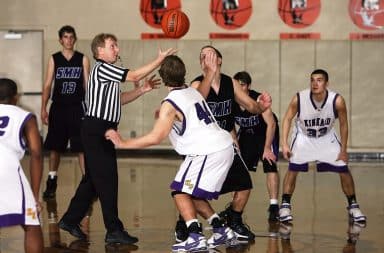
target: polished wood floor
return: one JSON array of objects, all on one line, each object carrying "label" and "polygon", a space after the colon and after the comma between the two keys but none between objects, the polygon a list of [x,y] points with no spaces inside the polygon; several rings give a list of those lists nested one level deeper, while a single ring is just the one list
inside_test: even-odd
[{"label": "polished wood floor", "polygon": [[[382,187],[384,179],[384,163],[354,163],[349,164],[355,181],[358,200],[363,211],[368,217],[367,227],[354,226],[348,223],[345,199],[341,190],[338,176],[330,173],[319,174],[312,171],[300,174],[292,201],[294,219],[292,225],[268,224],[267,217],[268,201],[265,182],[265,175],[260,171],[252,173],[254,189],[244,215],[244,220],[258,236],[254,243],[230,248],[221,247],[211,252],[290,253],[294,252],[299,253],[384,253],[384,187]],[[119,214],[129,233],[139,237],[140,242],[133,246],[105,245],[104,241],[105,231],[98,202],[94,204],[92,216],[89,220],[89,243],[80,242],[66,232],[59,230],[56,223],[66,209],[81,176],[75,157],[63,157],[59,172],[57,196],[55,200],[44,202],[44,210],[41,216],[44,235],[45,253],[66,253],[81,252],[96,253],[129,252],[146,253],[171,252],[171,246],[174,242],[173,231],[177,215],[169,190],[169,184],[173,178],[180,161],[177,159],[119,158]],[[23,253],[23,233],[20,227],[13,227],[0,229],[0,253]],[[222,210],[231,198],[230,193],[212,204],[218,211]],[[284,176],[287,166],[286,162],[280,162],[280,177]],[[42,190],[44,190],[47,171],[47,160],[46,165]],[[24,159],[23,165],[27,172],[28,164]],[[209,237],[210,231],[205,228],[204,233]],[[205,221],[202,226],[208,227]]]}]

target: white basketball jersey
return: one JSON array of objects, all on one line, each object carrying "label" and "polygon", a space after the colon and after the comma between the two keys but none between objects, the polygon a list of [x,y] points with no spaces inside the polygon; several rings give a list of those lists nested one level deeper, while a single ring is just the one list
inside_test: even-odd
[{"label": "white basketball jersey", "polygon": [[20,160],[24,155],[26,146],[23,137],[23,130],[25,122],[33,115],[17,106],[0,104],[0,191],[0,227],[10,226],[22,224],[23,225],[40,225],[36,208],[36,203],[29,183],[20,164]]},{"label": "white basketball jersey", "polygon": [[10,105],[0,104],[0,164],[3,164],[11,159],[15,159],[19,160],[23,157],[25,150],[25,143],[21,131],[25,122],[32,114],[16,106]]},{"label": "white basketball jersey", "polygon": [[327,94],[324,102],[320,105],[316,105],[316,102],[312,98],[310,89],[306,89],[298,93],[298,110],[296,122],[296,130],[300,133],[304,134],[308,136],[317,138],[325,135],[330,132],[333,127],[337,114],[335,107],[335,101],[338,95],[338,94],[330,90],[327,90]]},{"label": "white basketball jersey", "polygon": [[177,89],[172,90],[164,100],[172,104],[174,108],[183,114],[183,122],[178,122],[174,123],[173,128],[169,135],[169,138],[174,148],[179,154],[186,155],[204,155],[219,151],[224,149],[233,143],[231,135],[226,131],[220,128],[216,122],[208,105],[203,97],[196,89],[189,87],[185,88]]}]

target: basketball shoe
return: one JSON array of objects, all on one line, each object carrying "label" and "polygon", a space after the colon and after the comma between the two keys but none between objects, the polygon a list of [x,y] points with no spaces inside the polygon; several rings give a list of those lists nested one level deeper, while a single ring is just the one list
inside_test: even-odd
[{"label": "basketball shoe", "polygon": [[350,219],[354,222],[365,223],[366,221],[366,217],[361,211],[358,204],[356,203],[354,203],[347,207],[348,212]]},{"label": "basketball shoe", "polygon": [[243,223],[242,217],[241,213],[233,211],[231,205],[229,204],[224,211],[220,212],[219,215],[226,225],[233,230],[235,236],[238,241],[253,241],[255,238],[255,234],[250,230],[249,226]]},{"label": "basketball shoe", "polygon": [[279,218],[280,222],[288,222],[293,220],[293,218],[291,214],[291,204],[289,203],[282,203],[282,204],[279,211]]},{"label": "basketball shoe", "polygon": [[175,252],[193,252],[207,250],[207,243],[206,239],[202,234],[198,233],[189,233],[189,234],[188,238],[184,241],[179,243],[174,244],[172,247],[172,251]]},{"label": "basketball shoe", "polygon": [[279,219],[279,208],[277,204],[271,204],[269,207],[268,211],[269,213],[268,221],[272,222],[280,220]]},{"label": "basketball shoe", "polygon": [[279,229],[279,233],[282,240],[290,240],[290,236],[292,231],[293,224],[288,222],[283,222],[285,223],[280,223]]},{"label": "basketball shoe", "polygon": [[220,245],[227,244],[227,243],[230,244],[230,241],[235,238],[235,234],[234,233],[229,227],[225,226],[220,226],[222,227],[213,227],[213,232],[212,236],[208,239],[207,243],[209,248],[214,248]]},{"label": "basketball shoe", "polygon": [[186,241],[189,235],[187,227],[185,221],[183,219],[179,219],[176,224],[175,229],[175,238],[176,242],[181,242]]},{"label": "basketball shoe", "polygon": [[46,182],[46,189],[43,194],[43,199],[45,200],[55,198],[56,194],[57,184],[57,176],[54,176],[52,179],[49,175]]}]

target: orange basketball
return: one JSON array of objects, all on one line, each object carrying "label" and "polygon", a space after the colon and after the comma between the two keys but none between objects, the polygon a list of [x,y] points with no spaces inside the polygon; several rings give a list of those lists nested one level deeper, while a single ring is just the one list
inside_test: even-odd
[{"label": "orange basketball", "polygon": [[171,10],[164,13],[164,14],[162,18],[161,25],[163,31],[166,36],[170,38],[180,38],[183,36],[188,32],[190,23],[189,22],[187,15],[183,12],[179,10]]}]

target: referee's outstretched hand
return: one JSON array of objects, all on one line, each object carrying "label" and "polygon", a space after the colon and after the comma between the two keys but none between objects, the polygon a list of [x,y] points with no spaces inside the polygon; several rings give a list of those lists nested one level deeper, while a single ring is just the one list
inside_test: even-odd
[{"label": "referee's outstretched hand", "polygon": [[158,58],[162,59],[160,60],[162,61],[166,56],[171,55],[172,55],[177,52],[177,49],[171,48],[168,49],[164,51],[162,51],[162,50],[159,46],[158,54]]},{"label": "referee's outstretched hand", "polygon": [[156,78],[155,80],[156,75],[154,74],[148,78],[145,78],[144,81],[143,85],[141,87],[143,93],[145,93],[152,90],[153,89],[158,89],[161,83],[161,79],[160,78]]}]

